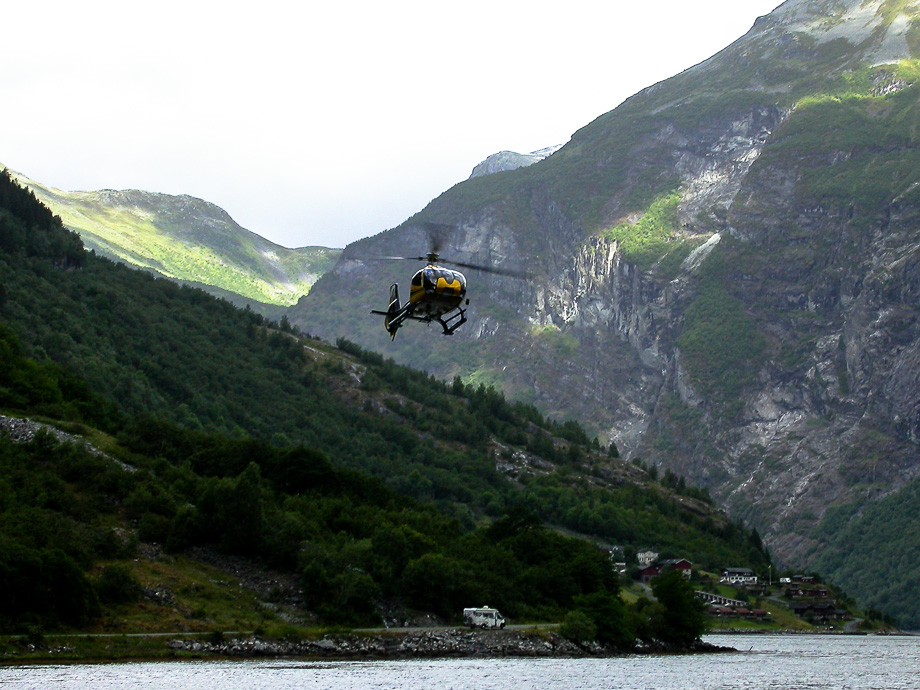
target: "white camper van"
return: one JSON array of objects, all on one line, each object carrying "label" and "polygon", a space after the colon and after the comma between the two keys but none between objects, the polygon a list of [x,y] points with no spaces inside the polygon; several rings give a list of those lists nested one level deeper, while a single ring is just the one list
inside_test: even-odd
[{"label": "white camper van", "polygon": [[472,628],[493,629],[501,629],[505,627],[505,620],[498,610],[486,606],[479,608],[465,608],[463,612],[465,624]]}]

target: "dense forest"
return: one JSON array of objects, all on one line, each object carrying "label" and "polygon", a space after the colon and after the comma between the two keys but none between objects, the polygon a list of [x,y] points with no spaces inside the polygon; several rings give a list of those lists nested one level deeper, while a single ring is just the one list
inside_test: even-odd
[{"label": "dense forest", "polygon": [[603,448],[576,423],[556,423],[486,387],[436,380],[343,341],[332,346],[201,292],[135,271],[83,251],[81,240],[4,172],[0,177],[0,413],[53,423],[79,440],[67,442],[45,432],[19,443],[0,431],[0,584],[9,595],[0,602],[0,631],[15,631],[29,625],[81,627],[111,604],[137,595],[128,566],[141,544],[155,543],[174,553],[200,546],[298,574],[307,597],[305,605],[321,621],[345,624],[374,623],[385,605],[427,611],[451,621],[471,602],[494,602],[512,619],[559,620],[575,611],[590,622],[598,639],[625,646],[637,637],[666,637],[668,606],[624,606],[605,546],[656,546],[665,556],[686,557],[707,567],[742,564],[765,570],[769,558],[756,535],[712,508],[706,496],[672,475],[619,460],[615,447]]}]

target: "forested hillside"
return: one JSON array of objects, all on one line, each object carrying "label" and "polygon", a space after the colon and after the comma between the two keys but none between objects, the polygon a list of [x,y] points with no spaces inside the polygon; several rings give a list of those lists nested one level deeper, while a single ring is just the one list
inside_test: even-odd
[{"label": "forested hillside", "polygon": [[[634,548],[652,543],[665,555],[686,557],[709,567],[741,563],[764,569],[768,560],[757,536],[710,507],[708,498],[669,473],[656,482],[643,468],[619,461],[615,447],[603,448],[576,424],[550,422],[529,405],[511,404],[491,389],[444,382],[395,364],[344,341],[333,347],[210,296],[84,253],[79,238],[4,173],[0,184],[0,414],[49,421],[76,436],[69,442],[43,432],[16,442],[12,433],[0,431],[0,585],[9,595],[0,602],[0,629],[19,630],[31,624],[85,627],[140,596],[146,584],[138,570],[145,544],[183,554],[193,547],[244,557],[297,575],[305,593],[305,614],[331,623],[376,622],[389,609],[431,612],[451,620],[470,602],[492,602],[513,618],[557,620],[576,606],[596,611],[617,600],[618,584],[601,543]],[[646,618],[613,606],[638,636]],[[556,527],[591,538],[563,536]]]}]

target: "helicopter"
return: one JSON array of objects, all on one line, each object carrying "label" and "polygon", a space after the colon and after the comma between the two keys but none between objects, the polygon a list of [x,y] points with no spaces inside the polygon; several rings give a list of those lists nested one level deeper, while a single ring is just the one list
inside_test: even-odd
[{"label": "helicopter", "polygon": [[386,311],[372,309],[371,313],[385,316],[384,327],[394,341],[397,332],[408,319],[430,324],[434,321],[441,325],[444,335],[451,335],[467,320],[465,307],[469,305],[469,299],[465,298],[467,287],[466,277],[458,270],[441,265],[445,263],[459,267],[518,277],[526,277],[526,273],[487,266],[440,259],[439,252],[445,231],[453,228],[442,224],[426,223],[423,227],[428,232],[431,248],[425,256],[411,257],[381,257],[388,260],[401,260],[424,261],[427,265],[415,273],[410,282],[409,301],[401,304],[397,282],[391,285],[389,293],[389,303]]}]

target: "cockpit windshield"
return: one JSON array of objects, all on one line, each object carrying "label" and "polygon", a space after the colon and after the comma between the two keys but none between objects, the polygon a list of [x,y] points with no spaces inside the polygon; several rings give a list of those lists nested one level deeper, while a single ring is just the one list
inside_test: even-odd
[{"label": "cockpit windshield", "polygon": [[434,286],[439,286],[439,280],[443,280],[447,287],[459,282],[461,289],[465,287],[465,277],[459,272],[448,269],[437,267],[426,267],[423,271],[425,282]]}]

